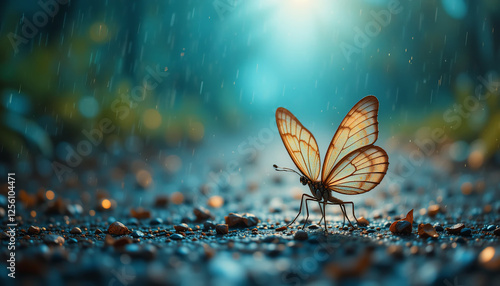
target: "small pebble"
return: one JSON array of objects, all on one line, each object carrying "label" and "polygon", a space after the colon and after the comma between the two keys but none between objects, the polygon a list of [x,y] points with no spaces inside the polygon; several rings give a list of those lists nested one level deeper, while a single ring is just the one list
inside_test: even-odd
[{"label": "small pebble", "polygon": [[318,229],[321,227],[315,224],[313,224],[307,227],[312,230],[317,229]]},{"label": "small pebble", "polygon": [[95,234],[102,234],[103,233],[100,229],[96,229],[95,232]]},{"label": "small pebble", "polygon": [[308,238],[308,233],[302,230],[298,230],[294,235],[294,239],[297,240],[301,240],[301,241],[309,239]]},{"label": "small pebble", "polygon": [[207,231],[208,230],[213,229],[215,228],[215,224],[211,221],[205,221],[203,224],[203,230]]},{"label": "small pebble", "polygon": [[135,238],[139,238],[144,236],[144,233],[138,230],[134,230],[131,234],[131,236]]},{"label": "small pebble", "polygon": [[440,225],[436,224],[438,225],[434,225],[435,230],[439,232],[445,231],[444,230],[444,228]]},{"label": "small pebble", "polygon": [[71,229],[70,233],[73,234],[81,234],[82,232],[82,230],[80,228],[76,227],[75,227]]},{"label": "small pebble", "polygon": [[219,234],[227,234],[228,232],[228,225],[226,224],[217,224],[215,228],[216,229],[216,233]]},{"label": "small pebble", "polygon": [[122,223],[118,221],[115,221],[110,225],[108,229],[108,233],[114,235],[122,235],[127,234],[129,233],[129,229]]},{"label": "small pebble", "polygon": [[365,218],[364,217],[360,217],[357,221],[357,224],[360,226],[367,226],[369,225],[369,221]]},{"label": "small pebble", "polygon": [[369,229],[365,231],[368,233],[373,233],[377,231],[374,229]]},{"label": "small pebble", "polygon": [[39,234],[40,232],[40,228],[37,226],[30,226],[28,230],[28,233],[33,234]]},{"label": "small pebble", "polygon": [[185,232],[189,230],[189,226],[187,224],[183,223],[182,223],[178,225],[174,225],[174,229],[178,232]]},{"label": "small pebble", "polygon": [[498,228],[494,230],[493,233],[494,235],[499,236],[500,236],[500,228]]},{"label": "small pebble", "polygon": [[226,224],[230,227],[249,227],[257,225],[260,220],[254,215],[249,213],[239,214],[235,213],[231,213],[227,216],[225,216],[225,220]]},{"label": "small pebble", "polygon": [[446,228],[446,231],[450,234],[459,234],[460,232],[465,226],[463,223],[460,223],[456,224],[448,228]]},{"label": "small pebble", "polygon": [[495,225],[489,225],[488,227],[487,225],[486,231],[493,231],[497,228],[496,227]]},{"label": "small pebble", "polygon": [[469,228],[463,228],[462,230],[461,228],[460,235],[463,236],[470,236],[472,234],[472,230]]},{"label": "small pebble", "polygon": [[59,246],[64,244],[65,243],[65,239],[62,237],[57,235],[53,235],[49,234],[50,235],[45,235],[43,238],[44,242],[48,245],[59,245]]},{"label": "small pebble", "polygon": [[151,219],[150,222],[151,225],[158,225],[163,224],[163,220],[160,218],[153,218],[155,219]]},{"label": "small pebble", "polygon": [[395,233],[406,234],[410,234],[412,230],[412,226],[410,222],[405,220],[399,220],[401,221],[397,221],[395,227]]},{"label": "small pebble", "polygon": [[277,231],[284,231],[288,229],[288,227],[287,226],[283,226],[278,228],[274,229]]},{"label": "small pebble", "polygon": [[198,207],[193,210],[193,212],[196,217],[197,221],[202,221],[210,219],[212,216],[209,210],[202,207]]},{"label": "small pebble", "polygon": [[180,240],[184,239],[184,236],[180,234],[176,233],[171,235],[170,236],[169,238],[173,240]]}]

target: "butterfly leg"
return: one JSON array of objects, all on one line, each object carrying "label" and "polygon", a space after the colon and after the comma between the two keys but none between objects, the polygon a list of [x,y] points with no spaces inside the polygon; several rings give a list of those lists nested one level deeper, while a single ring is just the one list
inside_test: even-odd
[{"label": "butterfly leg", "polygon": [[326,202],[323,202],[323,208],[322,212],[324,223],[325,229],[324,227],[325,235],[329,234],[328,233],[327,225],[326,216]]},{"label": "butterfly leg", "polygon": [[351,202],[344,202],[344,204],[351,204],[352,206],[352,212],[353,216],[357,223],[358,221],[355,215],[354,210],[354,204],[351,200]]},{"label": "butterfly leg", "polygon": [[291,222],[287,224],[287,227],[293,224],[297,219],[300,215],[301,214],[304,200],[304,196],[306,196],[306,194],[303,194],[301,198],[301,202],[298,214],[297,215]]},{"label": "butterfly leg", "polygon": [[[310,198],[314,199],[315,198],[307,194],[303,194],[301,198],[301,202],[298,214],[297,215],[292,222],[291,222],[287,224],[287,227],[291,225],[297,220],[300,215],[302,211],[304,201],[304,197]],[[307,202],[306,204],[306,210],[307,208]]]},{"label": "butterfly leg", "polygon": [[304,223],[303,228],[304,229],[309,217],[308,202],[309,201],[313,201],[318,202],[320,201],[316,198],[308,195],[305,195],[309,197],[309,198],[305,200],[306,210],[306,219]]},{"label": "butterfly leg", "polygon": [[342,205],[342,206],[344,210],[344,215],[346,219],[347,217],[347,221],[349,222],[349,224],[352,228],[356,228],[352,223],[347,215],[346,207],[345,206],[345,201]]},{"label": "butterfly leg", "polygon": [[345,206],[341,204],[339,206],[343,215],[343,227],[345,224],[345,220],[347,215],[346,214]]},{"label": "butterfly leg", "polygon": [[318,225],[321,225],[322,220],[323,222],[324,214],[324,209],[321,208],[321,204],[322,203],[318,202],[319,207],[322,215],[320,221],[319,220]]}]

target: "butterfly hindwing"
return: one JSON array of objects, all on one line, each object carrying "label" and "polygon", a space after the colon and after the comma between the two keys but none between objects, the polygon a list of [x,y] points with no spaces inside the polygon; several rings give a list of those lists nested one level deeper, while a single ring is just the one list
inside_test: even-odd
[{"label": "butterfly hindwing", "polygon": [[279,107],[276,112],[276,121],[281,138],[290,156],[297,167],[303,174],[313,181],[318,179],[321,167],[319,151],[317,143],[314,137],[298,120],[293,114],[286,109]]},{"label": "butterfly hindwing", "polygon": [[334,175],[333,171],[343,158],[352,152],[360,148],[373,144],[378,139],[378,124],[377,117],[379,104],[378,99],[374,96],[367,96],[361,100],[350,110],[341,123],[334,136],[330,144],[325,157],[322,170],[322,182],[331,182]]},{"label": "butterfly hindwing", "polygon": [[388,161],[388,155],[383,149],[377,146],[370,145],[358,149],[350,153],[340,160],[340,161],[334,168],[331,173],[330,179],[324,183],[329,189],[343,194],[350,195],[360,194],[369,191],[379,184],[385,175],[389,164]]}]

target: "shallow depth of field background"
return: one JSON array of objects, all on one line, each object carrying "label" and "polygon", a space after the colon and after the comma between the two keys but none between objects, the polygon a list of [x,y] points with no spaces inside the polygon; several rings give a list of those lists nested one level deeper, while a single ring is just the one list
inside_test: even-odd
[{"label": "shallow depth of field background", "polygon": [[[53,189],[60,196],[72,194],[78,198],[81,190],[97,189],[117,190],[144,189],[156,194],[185,190],[197,191],[205,183],[212,189],[223,189],[230,185],[236,188],[257,182],[274,173],[271,163],[293,167],[277,133],[274,118],[275,109],[281,105],[292,111],[315,136],[323,156],[330,140],[343,117],[358,100],[371,93],[380,99],[380,137],[377,144],[386,149],[391,157],[391,172],[400,177],[410,169],[434,162],[446,170],[457,164],[473,171],[499,165],[500,157],[498,150],[499,124],[500,5],[494,0],[390,1],[379,0],[351,1],[242,1],[216,0],[212,1],[72,1],[68,4],[59,4],[57,13],[47,19],[45,10],[35,1],[2,1],[0,35],[0,173],[17,172],[19,189],[35,194],[40,188]],[[117,174],[121,185],[95,180],[103,169],[116,164],[131,165],[132,174]],[[99,127],[103,118],[111,131],[90,142],[86,134]],[[68,160],[81,142],[80,159],[70,164]],[[84,187],[68,184],[67,180],[80,181]],[[27,20],[35,29],[26,29]]]}]

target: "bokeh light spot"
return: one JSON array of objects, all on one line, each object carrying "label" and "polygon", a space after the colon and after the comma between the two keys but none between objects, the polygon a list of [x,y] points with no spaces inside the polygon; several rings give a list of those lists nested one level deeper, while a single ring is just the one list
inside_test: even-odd
[{"label": "bokeh light spot", "polygon": [[178,205],[183,203],[184,201],[184,197],[182,193],[178,192],[174,192],[171,197],[171,199],[172,203]]},{"label": "bokeh light spot", "polygon": [[156,129],[161,125],[162,121],[162,117],[159,112],[155,109],[149,109],[144,112],[143,117],[144,126],[149,129]]},{"label": "bokeh light spot", "polygon": [[224,199],[220,196],[219,196],[216,195],[209,198],[208,203],[209,206],[214,208],[218,208],[222,207],[224,203]]},{"label": "bokeh light spot", "polygon": [[46,198],[49,200],[53,200],[55,198],[55,194],[52,190],[48,190],[47,192],[46,190]]},{"label": "bokeh light spot", "polygon": [[136,179],[138,184],[142,187],[144,188],[148,188],[151,185],[152,181],[152,177],[150,173],[146,170],[139,170],[136,175]]},{"label": "bokeh light spot", "polygon": [[78,109],[79,111],[82,115],[83,116],[87,118],[94,118],[99,112],[99,104],[95,98],[91,96],[84,96],[79,100],[78,105]]},{"label": "bokeh light spot", "polygon": [[91,39],[96,42],[103,42],[107,40],[109,31],[107,25],[103,23],[99,22],[95,22],[90,28],[90,31],[89,31]]},{"label": "bokeh light spot", "polygon": [[182,161],[178,156],[174,155],[169,155],[165,160],[165,166],[166,170],[170,173],[175,173],[180,169],[182,165]]},{"label": "bokeh light spot", "polygon": [[107,199],[103,199],[101,203],[101,205],[103,208],[104,209],[109,209],[111,206],[111,201]]}]

